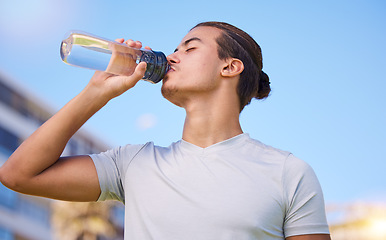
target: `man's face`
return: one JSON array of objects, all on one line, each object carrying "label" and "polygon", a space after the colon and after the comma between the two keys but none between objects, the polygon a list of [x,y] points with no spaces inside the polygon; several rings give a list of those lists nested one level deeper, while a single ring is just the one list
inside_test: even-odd
[{"label": "man's face", "polygon": [[162,92],[163,96],[170,101],[175,104],[183,107],[186,101],[202,94],[209,94],[216,89],[219,83],[222,68],[224,67],[225,61],[219,59],[218,56],[216,38],[221,35],[221,30],[211,27],[197,27],[190,31],[182,40],[173,54],[169,55],[167,58],[171,66],[171,70],[166,75],[163,81]]}]

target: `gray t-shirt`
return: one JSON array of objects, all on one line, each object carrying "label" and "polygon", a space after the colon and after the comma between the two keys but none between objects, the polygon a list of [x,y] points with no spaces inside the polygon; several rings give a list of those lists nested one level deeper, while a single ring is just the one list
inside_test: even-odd
[{"label": "gray t-shirt", "polygon": [[295,235],[329,233],[325,212],[322,190],[315,174],[310,166],[290,153],[276,149],[250,138],[248,134],[242,134],[206,148],[202,148],[181,140],[168,147],[155,146],[152,142],[141,145],[127,145],[99,154],[91,155],[97,170],[102,192],[98,201],[113,199],[125,202],[125,239],[145,240],[149,239],[166,240],[182,239],[187,240],[208,240],[219,239],[224,240],[281,239]]}]

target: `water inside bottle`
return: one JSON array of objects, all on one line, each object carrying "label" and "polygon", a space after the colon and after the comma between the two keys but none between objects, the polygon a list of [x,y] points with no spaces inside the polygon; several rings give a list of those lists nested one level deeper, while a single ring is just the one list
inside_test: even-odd
[{"label": "water inside bottle", "polygon": [[72,32],[66,39],[62,41],[61,50],[61,54],[62,60],[70,65],[103,71],[118,75],[131,75],[141,58],[142,54],[140,50],[129,48],[124,44],[118,43],[88,34],[80,32]]},{"label": "water inside bottle", "polygon": [[68,45],[66,43],[62,43],[62,47],[66,47],[71,46],[71,48],[67,55],[64,55],[63,61],[71,65],[84,67],[95,70],[106,71],[108,65],[110,61],[111,55],[111,51],[103,49],[102,52],[100,48],[90,47],[84,46],[76,44]]}]

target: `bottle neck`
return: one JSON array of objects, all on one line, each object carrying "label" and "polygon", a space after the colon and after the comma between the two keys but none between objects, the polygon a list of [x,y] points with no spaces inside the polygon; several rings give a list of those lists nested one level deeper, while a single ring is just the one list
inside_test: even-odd
[{"label": "bottle neck", "polygon": [[147,62],[147,69],[146,71],[143,79],[149,81],[153,83],[157,83],[161,81],[169,69],[170,67],[167,61],[167,59],[164,53],[155,51],[143,51],[143,55],[141,57],[140,62],[144,61]]}]

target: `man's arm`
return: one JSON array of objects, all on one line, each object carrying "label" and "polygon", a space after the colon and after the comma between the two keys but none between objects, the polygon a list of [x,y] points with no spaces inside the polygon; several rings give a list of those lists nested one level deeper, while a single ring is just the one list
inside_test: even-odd
[{"label": "man's arm", "polygon": [[[0,181],[6,186],[16,191],[23,193],[57,199],[73,201],[93,201],[97,200],[100,194],[100,188],[96,170],[91,158],[87,156],[79,156],[60,158],[61,155],[68,141],[88,119],[106,104],[110,100],[115,97],[120,95],[132,87],[143,77],[146,67],[146,63],[140,63],[133,74],[128,77],[120,76],[116,76],[102,72],[96,72],[85,89],[67,104],[28,138],[19,147],[4,164],[0,169]],[[130,42],[129,45],[133,47],[141,47],[139,43]]]},{"label": "man's arm", "polygon": [[286,240],[331,240],[330,235],[328,234],[310,234],[308,235],[302,235],[287,237]]}]

